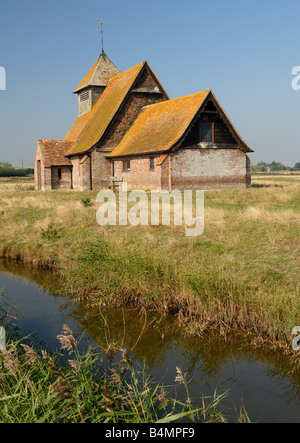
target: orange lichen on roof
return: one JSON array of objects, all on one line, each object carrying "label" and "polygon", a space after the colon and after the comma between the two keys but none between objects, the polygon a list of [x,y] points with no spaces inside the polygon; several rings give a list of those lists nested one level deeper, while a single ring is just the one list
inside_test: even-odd
[{"label": "orange lichen on roof", "polygon": [[38,140],[38,144],[41,152],[44,167],[59,166],[67,166],[71,165],[71,160],[65,157],[65,152],[70,149],[74,142],[70,142],[63,140]]},{"label": "orange lichen on roof", "polygon": [[64,140],[69,141],[77,141],[86,125],[91,116],[91,111],[77,118],[67,134]]},{"label": "orange lichen on roof", "polygon": [[76,88],[74,91],[75,92],[77,92],[82,89],[88,86],[90,82],[95,70],[98,63],[98,59],[93,66],[80,83]]},{"label": "orange lichen on roof", "polygon": [[[87,151],[91,148],[98,142],[113,119],[127,95],[141,70],[146,62],[140,64],[110,79],[108,85],[91,110],[88,114],[86,123],[83,119],[77,122],[77,124],[69,134],[68,137],[76,135],[78,136],[77,140],[70,150],[65,155],[72,155],[82,153]],[[82,124],[82,129],[79,128]]]},{"label": "orange lichen on roof", "polygon": [[124,137],[122,141],[112,152],[108,157],[115,157],[138,154],[144,154],[168,151],[182,137],[185,132],[211,90],[206,90],[195,94],[163,102],[145,107],[140,115]]},{"label": "orange lichen on roof", "polygon": [[91,69],[77,87],[74,92],[75,93],[89,86],[106,86],[111,78],[120,73],[119,69],[116,67],[106,55],[105,53],[102,53]]}]

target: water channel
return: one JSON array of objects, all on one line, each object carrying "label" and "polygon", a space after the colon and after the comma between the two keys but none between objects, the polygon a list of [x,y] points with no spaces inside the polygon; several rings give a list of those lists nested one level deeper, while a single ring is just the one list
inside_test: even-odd
[{"label": "water channel", "polygon": [[233,335],[229,340],[215,335],[203,338],[187,338],[172,318],[160,318],[152,312],[137,313],[134,309],[94,310],[88,309],[82,304],[75,303],[65,295],[56,295],[61,285],[58,276],[48,271],[39,271],[15,262],[0,259],[0,288],[5,288],[5,302],[16,309],[21,334],[31,334],[50,350],[59,349],[59,343],[56,337],[61,333],[63,324],[67,324],[77,336],[81,336],[79,348],[84,353],[89,347],[98,348],[104,351],[105,358],[104,363],[109,366],[120,359],[119,349],[124,346],[137,367],[144,368],[159,383],[170,387],[173,394],[179,398],[184,395],[182,387],[174,382],[177,366],[187,373],[191,398],[196,402],[203,396],[212,396],[216,388],[219,393],[229,390],[227,397],[223,402],[225,415],[228,415],[228,421],[235,421],[239,414],[241,404],[243,404],[252,422],[273,423],[300,423],[300,373],[291,372],[290,364],[281,354],[249,345],[248,338]]}]

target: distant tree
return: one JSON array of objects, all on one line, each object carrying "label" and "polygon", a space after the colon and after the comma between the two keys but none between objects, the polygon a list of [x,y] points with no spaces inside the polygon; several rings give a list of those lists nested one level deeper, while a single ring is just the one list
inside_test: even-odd
[{"label": "distant tree", "polygon": [[266,169],[267,164],[265,162],[261,161],[256,164],[257,165],[252,165],[252,171],[257,172],[264,172]]},{"label": "distant tree", "polygon": [[300,169],[300,162],[299,162],[295,163],[295,164],[293,168],[293,170],[299,171]]},{"label": "distant tree", "polygon": [[[263,161],[261,161],[254,165],[251,165],[251,170],[254,172],[276,171],[293,170],[300,170],[300,163],[296,163],[294,168],[290,168],[291,167],[286,166],[281,162],[272,161],[271,163],[267,163]],[[294,169],[297,167],[298,167],[298,169]]]},{"label": "distant tree", "polygon": [[7,162],[0,162],[0,168],[10,169],[14,169],[13,168],[12,164],[11,164]]},{"label": "distant tree", "polygon": [[0,162],[0,177],[24,177],[28,175],[32,175],[35,171],[31,168],[23,169],[15,169],[10,163],[4,162]]},{"label": "distant tree", "polygon": [[282,163],[280,162],[276,162],[274,161],[269,165],[271,170],[274,171],[279,171],[286,170],[286,166]]},{"label": "distant tree", "polygon": [[282,163],[281,162],[277,162],[277,164],[276,162],[277,170],[286,170],[286,166]]}]

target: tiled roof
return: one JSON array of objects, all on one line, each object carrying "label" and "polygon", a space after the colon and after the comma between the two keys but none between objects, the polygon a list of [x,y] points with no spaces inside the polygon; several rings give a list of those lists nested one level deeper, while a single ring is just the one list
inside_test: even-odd
[{"label": "tiled roof", "polygon": [[119,69],[114,65],[104,52],[102,52],[99,58],[75,90],[74,93],[76,93],[85,88],[89,86],[106,86],[109,80],[120,73]]},{"label": "tiled roof", "polygon": [[112,121],[140,72],[147,62],[144,62],[112,78],[105,89],[94,105],[91,111],[85,116],[79,117],[74,124],[66,138],[66,140],[71,140],[75,141],[74,145],[71,148],[65,155],[72,155],[85,152],[94,146],[100,139]]},{"label": "tiled roof", "polygon": [[71,141],[75,142],[77,141],[91,116],[91,111],[77,118],[67,134],[64,140],[67,141]]},{"label": "tiled roof", "polygon": [[112,152],[108,157],[116,157],[129,155],[162,152],[169,150],[183,135],[211,90],[207,90],[188,96],[169,100],[145,107],[140,115],[124,137],[122,141]]},{"label": "tiled roof", "polygon": [[71,161],[65,157],[65,152],[72,146],[73,142],[68,142],[64,140],[38,140],[38,145],[39,145],[43,161],[44,167],[59,166],[66,166],[71,165]]},{"label": "tiled roof", "polygon": [[168,151],[175,146],[182,139],[193,120],[209,97],[214,100],[223,116],[231,127],[233,133],[238,141],[241,148],[244,152],[253,152],[241,138],[223,110],[211,90],[205,90],[198,93],[162,102],[144,107],[143,110],[133,125],[126,134],[120,143],[107,157],[120,157],[156,153],[163,153]]}]

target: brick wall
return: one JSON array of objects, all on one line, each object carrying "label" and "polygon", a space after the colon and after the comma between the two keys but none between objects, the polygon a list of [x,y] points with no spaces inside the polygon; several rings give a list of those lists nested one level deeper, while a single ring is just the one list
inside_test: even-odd
[{"label": "brick wall", "polygon": [[143,107],[152,104],[157,103],[164,100],[162,94],[158,93],[135,92],[131,92],[127,100],[123,106],[122,109],[113,122],[100,143],[97,148],[105,149],[111,151],[119,144],[126,133],[133,124],[137,118],[141,111]]},{"label": "brick wall", "polygon": [[[51,184],[51,168],[45,168],[44,165],[40,149],[39,144],[37,144],[36,152],[34,169],[35,189],[44,191],[46,190],[50,190],[52,189]],[[39,177],[39,173],[40,175],[40,180]],[[37,166],[40,165],[39,167]]]},{"label": "brick wall", "polygon": [[71,158],[71,162],[73,167],[73,189],[76,190],[82,190],[82,178],[80,164],[79,165],[80,157],[78,156],[74,156]]},{"label": "brick wall", "polygon": [[171,165],[171,155],[168,155],[166,159],[163,162],[161,166],[161,189],[167,191],[171,191],[172,189],[172,184]]},{"label": "brick wall", "polygon": [[91,185],[90,176],[90,160],[89,156],[85,155],[78,155],[73,157],[72,155],[71,160],[73,168],[73,189],[78,191],[89,190]]},{"label": "brick wall", "polygon": [[91,188],[91,177],[90,170],[91,172],[90,163],[90,157],[88,156],[83,156],[83,157],[80,162],[80,167],[82,182],[82,190],[90,190]]},{"label": "brick wall", "polygon": [[[211,149],[189,148],[182,148],[175,153],[167,156],[164,162],[159,167],[156,164],[161,155],[155,156],[155,169],[150,171],[150,156],[143,156],[119,160],[114,160],[114,177],[123,177],[123,181],[127,183],[128,189],[157,190],[165,190],[169,191],[177,189],[182,190],[196,189],[203,190],[240,189],[250,186],[250,177],[249,160],[246,154],[238,149]],[[123,171],[123,161],[130,160],[130,171]]]},{"label": "brick wall", "polygon": [[111,162],[106,158],[107,152],[100,151],[96,149],[91,153],[92,159],[92,183],[93,189],[98,190],[109,186],[109,181],[112,174],[111,169]]},{"label": "brick wall", "polygon": [[71,167],[67,166],[63,166],[59,167],[52,167],[51,170],[51,185],[52,189],[71,189],[72,187],[72,174]]},{"label": "brick wall", "polygon": [[251,164],[250,160],[248,156],[246,156],[246,184],[247,188],[251,188]]},{"label": "brick wall", "polygon": [[48,168],[44,168],[44,183],[42,185],[42,190],[46,190],[44,191],[50,190],[52,189],[51,178],[51,169],[50,167]]},{"label": "brick wall", "polygon": [[238,149],[202,149],[195,147],[196,148],[179,149],[176,153],[172,155],[171,167],[172,173],[172,189],[204,189],[202,190],[236,189],[245,188],[249,182],[249,172],[247,175],[247,155]]},{"label": "brick wall", "polygon": [[42,190],[43,185],[44,167],[41,155],[39,144],[37,144],[35,157],[34,172],[35,190]]},{"label": "brick wall", "polygon": [[131,159],[125,159],[130,161],[130,171],[123,171],[123,159],[121,160],[114,161],[114,177],[123,177],[123,181],[127,183],[128,189],[153,190],[161,190],[161,167],[156,165],[157,161],[160,157],[159,155],[154,157],[154,168],[152,171],[150,168],[150,156],[144,156],[138,157]]}]

